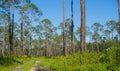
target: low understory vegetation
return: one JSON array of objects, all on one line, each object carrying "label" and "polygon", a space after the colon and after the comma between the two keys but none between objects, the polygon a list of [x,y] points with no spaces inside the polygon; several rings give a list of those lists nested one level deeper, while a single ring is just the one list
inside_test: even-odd
[{"label": "low understory vegetation", "polygon": [[0,71],[13,71],[17,66],[22,65],[27,62],[30,61],[31,57],[23,56],[14,56],[8,57],[10,56],[3,56],[5,57],[1,56],[0,59]]},{"label": "low understory vegetation", "polygon": [[120,48],[114,47],[110,48],[109,48],[103,51],[98,53],[99,52],[89,52],[87,51],[83,53],[76,53],[73,55],[60,56],[48,57],[35,57],[19,56],[10,57],[4,56],[5,57],[0,57],[0,71],[12,71],[17,67],[23,65],[24,65],[23,67],[23,71],[28,71],[34,66],[35,62],[36,61],[40,61],[40,69],[42,69],[46,71],[120,71]]},{"label": "low understory vegetation", "polygon": [[97,53],[98,52],[89,52],[81,53],[77,53],[73,55],[68,55],[64,57],[65,56],[51,57],[44,57],[40,59],[42,60],[41,63],[44,67],[44,68],[49,69],[53,71],[120,71],[120,48],[109,48],[105,50],[105,51]]}]

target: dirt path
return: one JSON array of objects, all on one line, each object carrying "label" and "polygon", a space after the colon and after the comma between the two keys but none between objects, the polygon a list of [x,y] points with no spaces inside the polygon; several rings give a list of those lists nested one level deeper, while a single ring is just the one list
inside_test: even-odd
[{"label": "dirt path", "polygon": [[[40,61],[35,61],[35,62],[34,66],[29,70],[32,71],[46,71],[48,70],[44,70],[42,66],[40,65]],[[24,66],[25,66],[30,62],[28,62],[24,63],[24,64],[17,67],[12,71],[25,71],[23,70]]]},{"label": "dirt path", "polygon": [[47,71],[43,69],[41,65],[40,67],[40,61],[36,61],[35,65],[32,67],[30,71]]},{"label": "dirt path", "polygon": [[34,66],[32,67],[30,71],[38,71],[39,67],[39,65],[40,61],[36,61]]},{"label": "dirt path", "polygon": [[29,63],[27,62],[15,68],[13,71],[23,71],[23,67],[27,64]]}]

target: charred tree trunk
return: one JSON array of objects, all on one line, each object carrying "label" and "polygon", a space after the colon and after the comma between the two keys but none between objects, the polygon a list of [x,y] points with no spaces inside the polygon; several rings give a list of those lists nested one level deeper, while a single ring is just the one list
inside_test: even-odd
[{"label": "charred tree trunk", "polygon": [[14,0],[11,1],[13,1],[12,4],[12,30],[11,41],[12,53],[13,55],[14,53]]},{"label": "charred tree trunk", "polygon": [[74,28],[73,15],[73,0],[71,0],[71,43],[72,53],[74,53]]},{"label": "charred tree trunk", "polygon": [[[10,50],[9,48],[10,54],[11,56],[13,51],[12,43],[12,39],[11,35],[12,37],[11,28],[11,18],[10,14],[11,16],[10,6],[9,4],[9,9],[8,13],[9,17],[8,19],[9,25],[9,44]],[[10,0],[9,3],[10,5]]]}]

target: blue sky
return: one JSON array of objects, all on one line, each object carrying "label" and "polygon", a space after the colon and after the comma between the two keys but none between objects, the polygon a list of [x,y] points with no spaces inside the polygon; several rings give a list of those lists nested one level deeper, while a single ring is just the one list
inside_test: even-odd
[{"label": "blue sky", "polygon": [[[98,22],[102,24],[104,24],[107,22],[105,21],[113,20],[117,21],[118,19],[118,11],[117,4],[117,0],[86,0],[86,22],[87,26],[91,26],[93,23]],[[49,18],[55,26],[57,26],[61,23],[59,22],[62,22],[62,0],[32,0],[32,3],[36,4],[40,9],[41,11],[42,9],[43,15],[41,18],[41,20],[45,18]],[[80,15],[81,17],[80,12],[80,0],[74,0],[74,19],[75,29],[80,26]],[[70,18],[70,0],[66,0],[66,18]]]}]

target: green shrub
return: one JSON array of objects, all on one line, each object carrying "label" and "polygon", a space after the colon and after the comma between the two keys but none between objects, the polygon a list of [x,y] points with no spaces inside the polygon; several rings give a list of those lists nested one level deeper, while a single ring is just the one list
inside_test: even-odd
[{"label": "green shrub", "polygon": [[43,67],[44,65],[46,69],[50,69],[56,71],[120,71],[120,64],[119,66],[120,62],[119,64],[120,58],[120,48],[109,48],[103,52],[98,53],[96,52],[91,52],[77,53],[73,55],[60,56],[56,57],[46,58],[41,59],[44,61],[42,61]]}]

